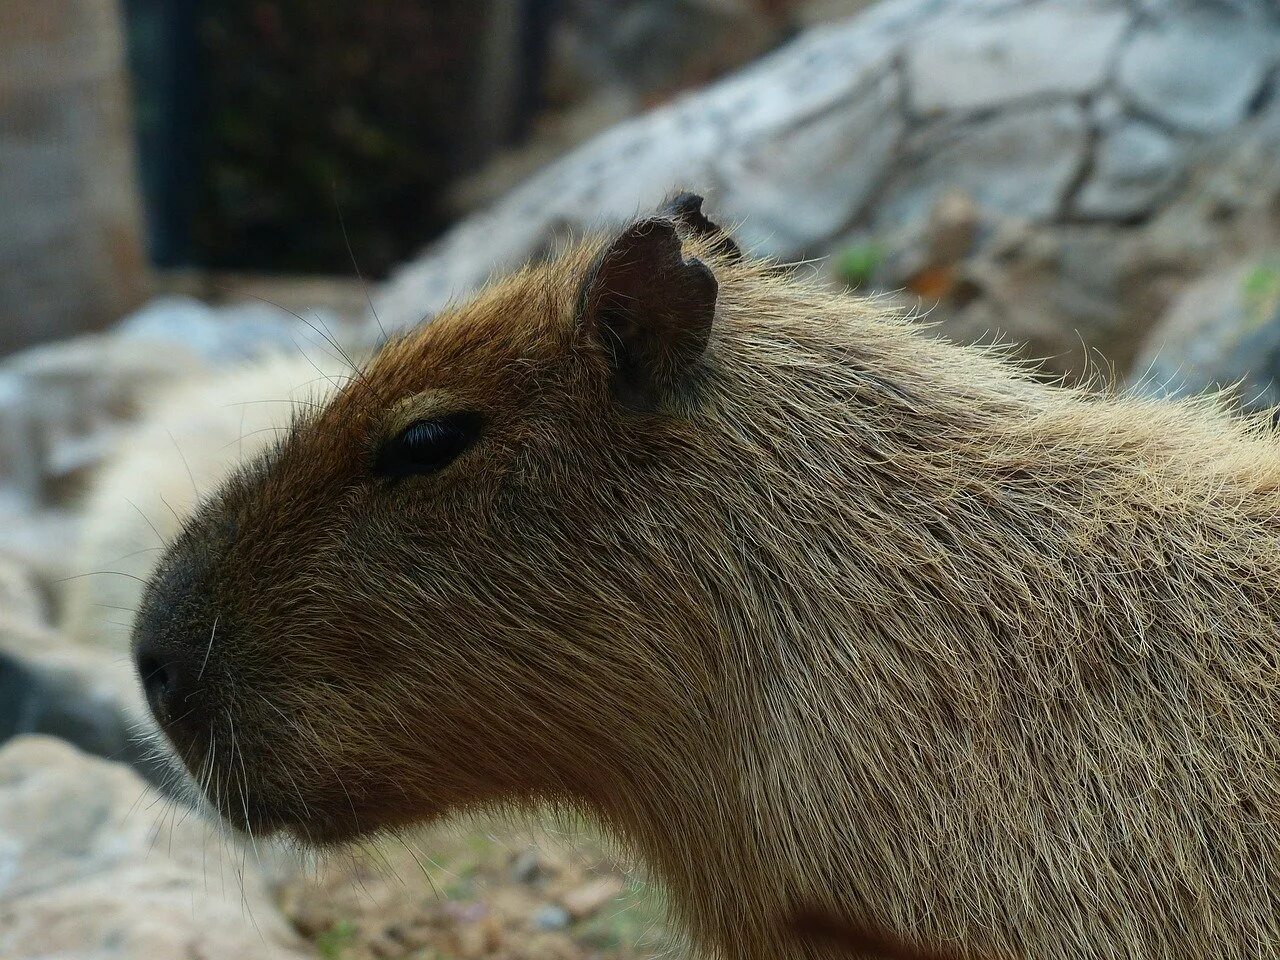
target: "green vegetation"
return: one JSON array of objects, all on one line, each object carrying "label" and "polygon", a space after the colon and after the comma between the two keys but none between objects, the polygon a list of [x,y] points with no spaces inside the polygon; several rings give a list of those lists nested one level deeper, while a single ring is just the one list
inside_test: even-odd
[{"label": "green vegetation", "polygon": [[868,240],[849,247],[837,256],[835,263],[835,271],[839,279],[853,289],[859,289],[869,284],[877,270],[883,264],[886,254],[884,245],[874,240]]},{"label": "green vegetation", "polygon": [[342,960],[347,951],[353,944],[359,931],[353,922],[344,920],[335,924],[327,930],[317,936],[316,945],[320,955],[325,960]]},{"label": "green vegetation", "polygon": [[1248,321],[1255,325],[1265,323],[1272,318],[1280,307],[1280,259],[1272,259],[1258,264],[1247,273],[1244,279],[1242,292]]}]

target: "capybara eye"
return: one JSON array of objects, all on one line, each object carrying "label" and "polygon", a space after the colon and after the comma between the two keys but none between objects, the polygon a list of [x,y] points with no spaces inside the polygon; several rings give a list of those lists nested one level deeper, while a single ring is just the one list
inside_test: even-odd
[{"label": "capybara eye", "polygon": [[394,437],[383,442],[376,454],[373,471],[376,477],[394,478],[433,473],[445,467],[465,451],[479,436],[483,418],[477,413],[461,412],[435,418],[416,421]]}]

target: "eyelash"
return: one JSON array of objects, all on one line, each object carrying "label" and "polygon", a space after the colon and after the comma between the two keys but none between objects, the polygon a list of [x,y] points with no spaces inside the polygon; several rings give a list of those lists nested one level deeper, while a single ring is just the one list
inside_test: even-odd
[{"label": "eyelash", "polygon": [[373,472],[375,476],[388,479],[431,474],[445,468],[470,447],[480,435],[483,418],[477,413],[461,412],[414,422],[394,437],[382,442],[374,457]]}]

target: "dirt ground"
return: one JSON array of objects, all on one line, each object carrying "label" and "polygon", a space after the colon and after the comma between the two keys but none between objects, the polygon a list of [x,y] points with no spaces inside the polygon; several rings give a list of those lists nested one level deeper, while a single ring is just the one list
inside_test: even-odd
[{"label": "dirt ground", "polygon": [[635,960],[683,955],[666,929],[663,907],[655,890],[584,831],[559,833],[549,827],[525,828],[489,821],[433,829],[400,842],[386,841],[361,853],[334,859],[281,891],[284,909],[304,937],[313,942],[324,960],[604,960]]}]

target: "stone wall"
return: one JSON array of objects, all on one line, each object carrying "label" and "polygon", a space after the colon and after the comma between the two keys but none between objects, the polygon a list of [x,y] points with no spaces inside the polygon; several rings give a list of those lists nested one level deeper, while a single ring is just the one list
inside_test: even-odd
[{"label": "stone wall", "polygon": [[122,46],[115,0],[0,0],[0,194],[5,204],[0,241],[0,354],[28,343],[102,326],[119,318],[142,301],[146,282]]},{"label": "stone wall", "polygon": [[[468,218],[386,286],[376,304],[384,323],[410,324],[481,284],[491,273],[547,251],[555,237],[647,210],[675,186],[697,188],[752,252],[789,260],[870,248],[869,281],[877,287],[915,291],[962,335],[1002,334],[1061,370],[1081,371],[1096,348],[1123,368],[1173,292],[1165,282],[1181,270],[1176,235],[1156,253],[1143,242],[1159,219],[1189,198],[1193,170],[1219,164],[1243,131],[1276,111],[1275,78],[1280,56],[1280,14],[1263,0],[1219,4],[1115,0],[900,0],[880,4],[842,25],[814,30],[738,75],[608,131],[557,162],[481,214]],[[942,207],[958,198],[970,209],[966,242],[940,262],[929,237]]]}]

